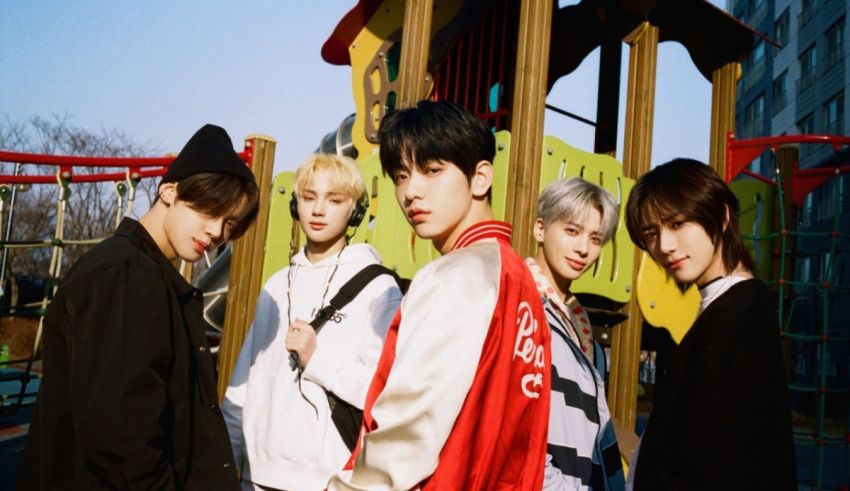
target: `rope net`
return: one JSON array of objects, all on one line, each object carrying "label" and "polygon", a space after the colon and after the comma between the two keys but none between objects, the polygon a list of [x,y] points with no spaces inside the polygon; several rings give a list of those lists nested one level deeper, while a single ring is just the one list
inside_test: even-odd
[{"label": "rope net", "polygon": [[[771,185],[775,200],[774,210],[762,210],[761,219],[773,211],[775,227],[767,233],[743,235],[752,244],[761,278],[776,292],[780,333],[784,342],[793,414],[798,476],[800,483],[818,489],[846,489],[850,481],[850,365],[850,272],[847,268],[850,251],[850,215],[843,213],[843,205],[850,196],[850,165],[842,165],[850,156],[850,137],[808,136],[774,137],[735,141],[730,135],[727,147],[727,182],[741,173]],[[813,154],[809,145],[830,146],[833,152],[817,166],[800,169],[798,157]],[[792,143],[801,143],[800,151],[787,147]],[[766,244],[772,254],[759,254]],[[744,168],[757,166],[763,173]],[[766,262],[772,262],[772,268],[764,268]]]}]

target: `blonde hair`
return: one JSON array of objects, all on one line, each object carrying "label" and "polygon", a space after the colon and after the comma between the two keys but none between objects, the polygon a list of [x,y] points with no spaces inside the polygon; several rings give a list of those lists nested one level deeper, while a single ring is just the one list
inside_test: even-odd
[{"label": "blonde hair", "polygon": [[313,154],[304,161],[295,172],[293,188],[296,197],[300,197],[301,192],[306,188],[319,171],[327,171],[330,175],[331,187],[351,198],[355,203],[362,202],[366,195],[366,190],[361,176],[353,160],[347,157],[331,154]]}]

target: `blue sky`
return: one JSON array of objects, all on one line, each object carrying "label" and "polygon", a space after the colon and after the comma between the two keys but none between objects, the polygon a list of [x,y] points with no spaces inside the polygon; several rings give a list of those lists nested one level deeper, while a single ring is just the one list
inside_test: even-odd
[{"label": "blue sky", "polygon": [[[117,129],[128,133],[136,142],[163,152],[177,152],[196,129],[209,121],[226,127],[238,148],[249,133],[264,133],[278,139],[275,170],[291,170],[354,110],[349,67],[332,66],[321,60],[320,48],[342,16],[356,4],[356,0],[224,0],[213,2],[199,0],[134,2],[110,0],[52,0],[28,1],[0,0],[0,116],[19,122],[33,116],[70,115],[72,124],[94,131]],[[708,157],[711,87],[693,65],[682,45],[664,42],[659,48],[653,163],[659,163],[681,155],[706,161]],[[572,74],[556,83],[546,102],[594,120],[598,53],[594,53]],[[592,151],[593,129],[547,110],[545,131],[577,147]],[[622,85],[624,91],[625,87],[629,49],[624,47]],[[622,115],[618,148],[622,152]],[[624,92],[619,107],[624,113]]]}]

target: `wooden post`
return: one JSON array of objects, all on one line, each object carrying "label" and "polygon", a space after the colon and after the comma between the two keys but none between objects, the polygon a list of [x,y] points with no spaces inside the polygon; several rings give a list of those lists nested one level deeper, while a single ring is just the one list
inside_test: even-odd
[{"label": "wooden post", "polygon": [[[771,241],[774,250],[780,253],[771,262],[772,271],[769,280],[785,280],[794,279],[797,271],[797,252],[796,236],[791,233],[796,229],[797,207],[794,202],[791,194],[793,175],[799,161],[799,151],[797,146],[787,145],[776,149],[775,153],[782,184],[783,200],[781,209],[778,198],[775,204],[775,210],[773,220],[773,230],[779,230],[783,228],[780,216],[784,216],[784,227],[787,232],[784,258],[782,253],[782,234]],[[793,375],[792,370],[794,366],[791,362],[794,351],[794,342],[783,336],[783,352],[785,359],[786,379],[790,380]],[[779,300],[782,304],[783,312],[790,312],[792,306],[794,286],[786,285],[782,290],[782,295]],[[783,329],[785,328],[784,319],[780,319]],[[785,273],[781,277],[780,272]]]},{"label": "wooden post", "polygon": [[[657,53],[659,30],[645,21],[624,40],[630,44],[628,84],[625,122],[624,175],[636,179],[650,169],[654,112]],[[626,307],[629,318],[613,332],[611,369],[609,381],[609,402],[612,415],[629,429],[634,429],[636,417],[637,388],[642,319],[633,287],[631,298]],[[632,286],[636,284],[637,270],[642,252],[635,247],[634,272]]]},{"label": "wooden post", "polygon": [[255,222],[244,235],[234,242],[228,281],[228,291],[223,332],[219,351],[217,387],[219,400],[222,401],[243,342],[253,318],[256,302],[261,286],[272,184],[272,179],[276,142],[273,138],[262,135],[251,135],[246,138],[245,146],[253,150],[251,166],[259,188],[259,212]]},{"label": "wooden post", "polygon": [[532,233],[536,212],[535,205],[539,191],[540,169],[543,152],[542,148],[546,89],[552,19],[552,2],[544,0],[522,0],[520,6],[516,64],[511,121],[511,141],[508,165],[507,188],[505,219],[513,225],[513,246],[521,256],[529,256],[535,252],[536,246]]},{"label": "wooden post", "polygon": [[428,82],[427,75],[427,66],[430,49],[431,28],[433,12],[433,0],[406,0],[405,5],[401,44],[398,105],[399,109],[413,106],[427,95]]},{"label": "wooden post", "polygon": [[[780,215],[784,216],[784,228],[789,232],[793,232],[796,228],[796,219],[797,209],[791,194],[791,187],[795,165],[798,161],[798,147],[788,145],[776,149],[776,157],[783,188],[783,209],[779,208],[780,202],[776,201],[776,209],[773,222],[773,230],[779,230],[783,227]],[[780,270],[784,271],[784,280],[788,281],[794,278],[796,270],[796,237],[789,233],[786,237],[784,264],[780,265],[782,255],[775,257],[773,263],[773,280],[779,280]],[[782,249],[781,235],[773,240],[774,249],[781,253]],[[793,287],[786,287],[786,292],[791,291]],[[791,306],[785,305],[786,311]],[[786,296],[782,301],[788,301]]]},{"label": "wooden post", "polygon": [[709,166],[722,177],[725,176],[726,160],[726,136],[728,131],[734,131],[735,126],[736,94],[736,84],[740,74],[740,64],[733,61],[714,71],[712,75],[712,106],[709,157]]}]

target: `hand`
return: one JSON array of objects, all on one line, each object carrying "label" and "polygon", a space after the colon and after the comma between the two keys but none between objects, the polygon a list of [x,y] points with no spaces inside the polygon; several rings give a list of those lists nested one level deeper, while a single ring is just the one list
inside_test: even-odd
[{"label": "hand", "polygon": [[317,336],[315,331],[307,322],[300,320],[296,320],[289,326],[285,340],[285,346],[288,351],[297,353],[299,359],[299,363],[302,367],[306,367],[315,351],[317,344]]}]

